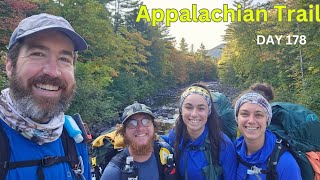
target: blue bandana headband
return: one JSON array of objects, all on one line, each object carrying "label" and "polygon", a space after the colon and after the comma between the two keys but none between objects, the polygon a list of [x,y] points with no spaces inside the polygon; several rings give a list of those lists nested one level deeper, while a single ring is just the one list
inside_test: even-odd
[{"label": "blue bandana headband", "polygon": [[201,95],[204,97],[208,104],[208,117],[211,113],[211,109],[212,103],[209,92],[205,89],[201,87],[197,86],[191,86],[182,93],[180,101],[180,111],[181,113],[181,108],[184,101],[186,97],[192,94],[196,94]]},{"label": "blue bandana headband", "polygon": [[236,121],[238,120],[237,117],[237,115],[241,106],[245,103],[249,103],[256,104],[263,108],[267,116],[267,120],[268,126],[271,122],[272,114],[272,110],[270,105],[268,101],[261,95],[257,93],[246,93],[237,100],[235,106],[234,110],[235,112],[235,117]]}]

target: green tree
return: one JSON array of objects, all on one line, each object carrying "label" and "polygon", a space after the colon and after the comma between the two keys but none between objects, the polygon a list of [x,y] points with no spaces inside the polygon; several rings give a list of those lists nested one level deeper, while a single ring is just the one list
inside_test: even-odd
[{"label": "green tree", "polygon": [[[243,5],[243,9],[246,5],[252,8],[263,8],[268,10],[268,22],[256,23],[248,23],[238,22],[230,23],[226,31],[225,40],[227,43],[222,55],[218,62],[219,76],[226,82],[236,85],[241,88],[246,88],[254,82],[267,82],[273,85],[276,91],[276,101],[289,101],[303,104],[315,111],[319,113],[319,103],[318,99],[319,91],[319,80],[315,78],[319,75],[320,70],[319,57],[319,36],[317,32],[319,25],[318,23],[298,23],[295,19],[296,14],[293,14],[293,22],[277,22],[277,12],[272,9],[273,5],[278,4],[282,4],[292,9],[309,9],[309,4],[316,3],[316,1],[312,1],[276,0],[265,4],[250,4],[250,1],[245,1],[237,2]],[[269,46],[267,45],[257,46],[256,34],[265,35],[276,35],[280,34],[285,37],[291,35],[305,35],[308,39],[306,45],[277,45]],[[284,20],[287,16],[286,12],[284,11]]]},{"label": "green tree", "polygon": [[193,54],[195,53],[194,49],[194,45],[192,44],[191,43],[190,49],[190,53]]},{"label": "green tree", "polygon": [[181,38],[181,40],[179,44],[179,46],[180,50],[184,53],[188,53],[188,45],[185,39],[186,38]]},{"label": "green tree", "polygon": [[203,58],[207,57],[206,53],[207,55],[207,51],[205,45],[202,43],[201,43],[199,48],[196,53],[196,54],[199,58]]},{"label": "green tree", "polygon": [[117,115],[117,108],[119,107],[119,103],[111,96],[107,93],[106,89],[111,83],[114,75],[114,71],[112,68],[102,65],[105,63],[101,60],[97,60],[93,62],[77,62],[76,73],[77,85],[77,89],[75,99],[70,108],[68,113],[72,114],[77,113],[81,113],[83,119],[88,122],[96,122],[108,120]]},{"label": "green tree", "polygon": [[[110,8],[107,8],[111,11],[113,19],[114,31],[117,32],[121,26],[124,26],[128,20],[126,20],[127,17],[134,16],[136,16],[136,9],[137,10],[140,4],[139,0],[115,0],[111,1],[106,5]],[[132,14],[135,13],[135,15]]]}]

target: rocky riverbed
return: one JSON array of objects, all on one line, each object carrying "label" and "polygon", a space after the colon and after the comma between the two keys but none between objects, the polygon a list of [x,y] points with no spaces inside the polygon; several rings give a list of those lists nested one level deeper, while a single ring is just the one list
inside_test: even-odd
[{"label": "rocky riverbed", "polygon": [[[179,99],[182,92],[186,87],[179,87],[177,88],[173,88],[165,91],[161,91],[156,95],[148,98],[140,102],[150,106],[156,117],[156,121],[158,122],[159,126],[159,134],[163,134],[174,125],[175,121],[178,116],[179,106]],[[239,94],[239,90],[233,87],[223,85],[217,81],[212,82],[208,82],[206,83],[210,90],[217,91],[226,95],[231,101]],[[119,118],[114,118],[114,120],[107,122],[97,124],[91,126],[91,132],[94,138],[100,134],[100,133],[109,129],[119,122]]]}]

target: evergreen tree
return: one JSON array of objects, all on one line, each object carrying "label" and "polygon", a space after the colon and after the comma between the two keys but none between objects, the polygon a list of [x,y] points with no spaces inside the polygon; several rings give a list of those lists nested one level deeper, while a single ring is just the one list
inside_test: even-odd
[{"label": "evergreen tree", "polygon": [[201,58],[203,58],[207,57],[206,53],[207,55],[207,51],[205,45],[202,43],[201,43],[199,48],[196,53],[197,56]]},{"label": "evergreen tree", "polygon": [[185,39],[186,38],[182,38],[179,44],[179,46],[180,50],[184,53],[188,53],[188,45]]},{"label": "evergreen tree", "polygon": [[138,14],[137,11],[137,10],[141,4],[140,1],[141,0],[112,0],[114,1],[110,1],[107,5],[108,9],[111,11],[113,19],[114,31],[114,32],[118,32],[118,31],[120,27],[125,25],[128,21],[126,19],[131,16],[135,16]]},{"label": "evergreen tree", "polygon": [[195,45],[191,44],[190,49],[190,53],[192,54],[196,53],[194,51],[194,46]]}]

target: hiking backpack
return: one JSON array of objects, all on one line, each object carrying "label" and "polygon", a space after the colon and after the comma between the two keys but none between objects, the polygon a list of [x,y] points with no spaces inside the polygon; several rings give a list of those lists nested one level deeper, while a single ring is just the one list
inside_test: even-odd
[{"label": "hiking backpack", "polygon": [[215,108],[218,113],[219,117],[220,117],[222,130],[231,140],[232,141],[236,139],[237,133],[237,125],[235,120],[234,111],[232,107],[232,105],[228,98],[223,94],[218,92],[210,91],[213,102]]},{"label": "hiking backpack", "polygon": [[314,151],[320,151],[320,122],[318,116],[310,110],[301,105],[285,102],[277,102],[275,103],[271,103],[272,107],[272,118],[271,123],[268,127],[277,137],[277,138],[282,140],[282,145],[286,147],[290,152],[296,160],[301,170],[301,175],[304,180],[309,180],[314,179],[315,174],[311,165],[306,155],[307,152]]},{"label": "hiking backpack", "polygon": [[[159,172],[159,179],[162,180],[176,180],[176,172],[175,167],[174,160],[172,159],[164,165],[162,165],[161,161],[161,157],[162,148],[170,149],[169,145],[165,145],[164,142],[162,142],[158,140],[157,139],[154,143],[154,150],[157,163]],[[126,163],[126,159],[129,155],[124,151],[122,151],[116,155],[109,161],[112,162],[121,169],[122,173],[122,178],[123,180],[127,180],[131,177],[135,177],[139,176],[138,170],[139,169],[133,165],[135,164],[131,164],[133,171],[131,172],[126,172],[125,169]]]},{"label": "hiking backpack", "polygon": [[[103,133],[92,142],[92,165],[94,169],[94,176],[96,180],[100,180],[101,177],[105,168],[108,164],[111,161],[121,169],[123,169],[126,161],[127,155],[123,150],[125,146],[122,136],[116,133],[114,129],[108,131]],[[163,161],[164,154],[161,152],[164,152],[163,149],[167,149],[167,153],[172,153],[171,147],[166,143],[159,140],[155,140],[154,145],[154,150],[157,161],[159,173],[159,179],[172,180],[176,180],[176,171],[175,166]]]},{"label": "hiking backpack", "polygon": [[[313,152],[320,151],[320,122],[318,116],[310,110],[301,105],[285,102],[277,102],[271,103],[272,109],[272,117],[271,124],[267,128],[273,132],[277,137],[277,141],[275,146],[268,160],[267,166],[267,170],[261,170],[261,173],[266,174],[267,180],[276,180],[278,175],[276,170],[276,166],[281,156],[284,152],[288,150],[293,156],[297,162],[300,168],[302,177],[303,180],[313,180],[315,176],[315,173],[306,155],[307,152]],[[249,169],[255,166],[254,164],[250,164],[245,162],[238,157],[239,162],[248,167]]]},{"label": "hiking backpack", "polygon": [[91,163],[94,170],[94,177],[98,180],[101,178],[103,171],[107,165],[115,155],[122,151],[124,146],[123,137],[119,135],[117,135],[115,130],[113,128],[109,130],[101,133],[102,135],[98,136],[97,138],[93,140],[92,145],[92,154]]},{"label": "hiking backpack", "polygon": [[0,178],[1,180],[6,179],[6,176],[9,170],[23,167],[34,166],[38,166],[37,177],[38,175],[39,180],[43,180],[44,179],[44,175],[42,169],[44,167],[51,166],[59,163],[66,162],[70,165],[71,169],[76,170],[78,167],[79,161],[74,140],[69,136],[65,129],[63,129],[61,137],[65,154],[65,156],[44,157],[43,159],[32,160],[22,161],[10,162],[10,148],[7,136],[6,135],[1,124],[0,125],[0,145],[1,143],[0,150]]},{"label": "hiking backpack", "polygon": [[[61,135],[61,139],[63,146],[64,151],[66,156],[55,156],[53,157],[49,156],[42,159],[30,160],[24,161],[10,162],[10,148],[8,139],[6,134],[3,129],[1,122],[0,124],[0,176],[0,180],[6,179],[6,176],[9,170],[23,167],[34,166],[38,166],[37,177],[38,175],[39,180],[44,180],[44,175],[42,169],[43,167],[52,166],[52,165],[64,162],[68,162],[72,170],[78,171],[79,161],[77,153],[76,146],[74,139],[70,137],[66,129],[64,127]],[[82,178],[75,173],[76,180]],[[76,121],[80,128],[80,126],[77,121]]]}]

